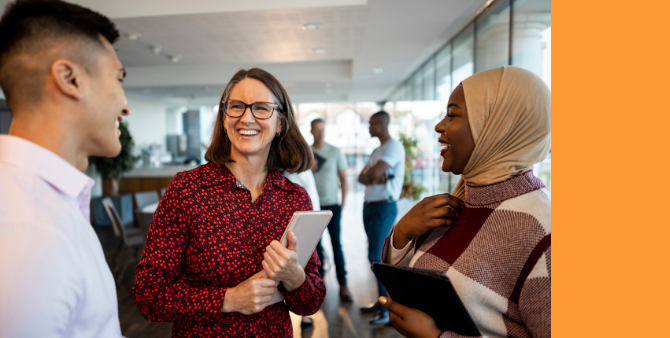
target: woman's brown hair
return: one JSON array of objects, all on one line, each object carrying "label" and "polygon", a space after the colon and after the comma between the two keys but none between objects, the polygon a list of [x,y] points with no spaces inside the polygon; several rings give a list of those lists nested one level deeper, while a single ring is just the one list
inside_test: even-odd
[{"label": "woman's brown hair", "polygon": [[248,78],[255,79],[261,82],[271,91],[275,98],[278,106],[276,110],[283,132],[274,138],[271,145],[267,161],[267,171],[278,170],[284,170],[291,173],[306,171],[312,167],[313,161],[313,152],[302,136],[295,121],[293,106],[289,96],[279,81],[271,73],[259,68],[251,68],[247,70],[243,69],[238,70],[224,89],[219,105],[219,109],[213,131],[211,142],[205,154],[205,159],[220,166],[227,162],[233,162],[231,155],[231,142],[224,128],[224,114],[222,100],[228,100],[233,87],[242,80]]}]

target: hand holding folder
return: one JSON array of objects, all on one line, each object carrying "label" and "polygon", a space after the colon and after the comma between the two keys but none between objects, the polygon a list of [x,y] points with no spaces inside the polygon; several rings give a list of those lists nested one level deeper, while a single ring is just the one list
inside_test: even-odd
[{"label": "hand holding folder", "polygon": [[[289,244],[287,235],[289,231],[295,234],[300,243],[296,248],[298,262],[303,269],[306,268],[307,264],[330,220],[332,216],[332,212],[328,210],[322,211],[301,211],[295,212],[288,225],[280,241],[281,245],[287,248]],[[285,298],[280,292],[275,292],[274,296],[268,304],[271,305],[281,301]],[[265,269],[265,263],[263,265]]]},{"label": "hand holding folder", "polygon": [[372,270],[388,292],[393,301],[413,309],[417,309],[424,312],[433,318],[438,328],[443,331],[451,331],[466,336],[480,336],[480,333],[452,285],[449,279],[444,272],[385,264],[373,263]]}]

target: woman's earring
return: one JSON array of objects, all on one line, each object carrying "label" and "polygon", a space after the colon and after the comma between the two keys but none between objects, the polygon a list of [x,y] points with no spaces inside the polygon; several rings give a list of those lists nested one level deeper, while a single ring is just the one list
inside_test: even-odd
[{"label": "woman's earring", "polygon": [[281,134],[281,132],[278,132],[276,135],[278,138]]}]

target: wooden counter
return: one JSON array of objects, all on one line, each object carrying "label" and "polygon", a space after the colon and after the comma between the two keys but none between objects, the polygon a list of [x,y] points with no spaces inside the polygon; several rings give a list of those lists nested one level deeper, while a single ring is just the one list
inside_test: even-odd
[{"label": "wooden counter", "polygon": [[196,168],[194,166],[184,165],[177,166],[167,166],[159,168],[135,168],[129,172],[123,175],[119,189],[119,193],[131,193],[147,191],[157,191],[160,197],[160,190],[167,187],[176,173]]}]

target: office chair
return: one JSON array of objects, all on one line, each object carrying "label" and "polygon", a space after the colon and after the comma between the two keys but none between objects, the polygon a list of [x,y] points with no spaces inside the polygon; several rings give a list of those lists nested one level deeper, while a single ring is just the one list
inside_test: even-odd
[{"label": "office chair", "polygon": [[158,195],[156,191],[147,191],[143,192],[138,192],[134,194],[136,203],[138,209],[141,209],[146,206],[150,204],[159,203],[159,199]]},{"label": "office chair", "polygon": [[114,251],[105,257],[107,258],[111,257],[110,268],[117,284],[121,282],[128,264],[128,260],[126,256],[127,251],[135,248],[135,256],[138,261],[142,252],[141,250],[145,242],[145,237],[141,228],[125,228],[122,223],[121,219],[110,198],[103,198],[102,203],[104,208],[111,221],[114,232],[119,241]]}]

